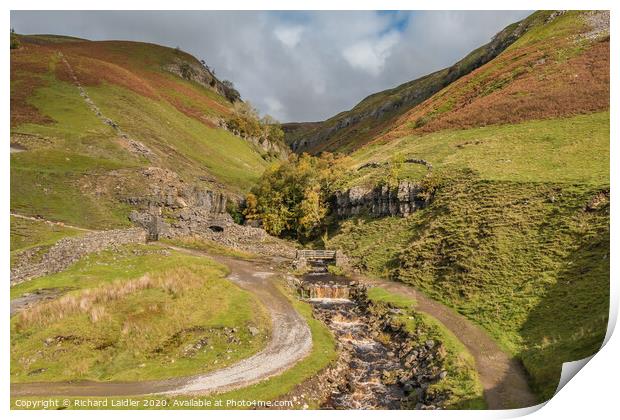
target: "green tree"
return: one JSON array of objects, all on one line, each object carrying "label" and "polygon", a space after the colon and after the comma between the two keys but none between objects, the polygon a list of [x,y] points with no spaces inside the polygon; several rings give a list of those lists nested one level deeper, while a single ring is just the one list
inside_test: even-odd
[{"label": "green tree", "polygon": [[20,43],[18,38],[13,28],[11,28],[10,35],[10,49],[16,49],[20,47]]}]

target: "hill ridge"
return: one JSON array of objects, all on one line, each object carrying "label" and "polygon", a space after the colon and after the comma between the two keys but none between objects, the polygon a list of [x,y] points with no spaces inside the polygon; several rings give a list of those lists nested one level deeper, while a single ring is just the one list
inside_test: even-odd
[{"label": "hill ridge", "polygon": [[[294,151],[317,154],[323,151],[335,151],[349,153],[370,142],[380,138],[387,140],[418,132],[422,133],[460,126],[461,122],[449,120],[454,114],[473,104],[477,106],[475,114],[480,119],[490,112],[495,119],[489,123],[519,122],[511,116],[511,107],[523,107],[528,94],[538,98],[538,103],[531,102],[523,119],[563,116],[603,110],[608,106],[605,93],[609,94],[609,36],[609,14],[604,11],[583,12],[575,11],[539,11],[507,27],[496,35],[491,42],[477,49],[452,66],[400,85],[368,96],[350,110],[341,112],[323,122],[285,124],[286,139]],[[574,89],[570,72],[574,70],[579,73],[581,90]],[[575,99],[580,95],[592,98],[588,104]],[[490,124],[482,120],[464,127]],[[493,110],[494,104],[489,101],[495,101],[501,106],[497,112]],[[514,96],[505,100],[501,99],[510,91]],[[547,108],[538,110],[533,107],[540,105]],[[465,87],[465,80],[471,83]]]}]

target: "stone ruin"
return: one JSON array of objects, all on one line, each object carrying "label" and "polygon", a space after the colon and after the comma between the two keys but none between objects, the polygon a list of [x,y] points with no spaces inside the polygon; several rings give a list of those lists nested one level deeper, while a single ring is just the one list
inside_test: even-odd
[{"label": "stone ruin", "polygon": [[222,193],[178,182],[152,184],[148,194],[144,196],[124,198],[127,203],[138,208],[130,213],[129,218],[131,222],[147,231],[148,239],[153,241],[163,238],[185,235],[198,235],[211,232],[222,232],[235,223],[226,210],[227,197]]}]

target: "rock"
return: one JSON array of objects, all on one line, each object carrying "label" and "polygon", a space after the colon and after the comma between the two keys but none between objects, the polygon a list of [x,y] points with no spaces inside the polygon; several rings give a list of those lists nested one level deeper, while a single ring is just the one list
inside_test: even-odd
[{"label": "rock", "polygon": [[259,334],[259,329],[253,326],[249,326],[248,329],[249,332],[253,337]]},{"label": "rock", "polygon": [[44,368],[39,368],[34,370],[33,370],[27,373],[28,376],[32,376],[37,375],[43,373],[48,369]]},{"label": "rock", "polygon": [[406,217],[417,209],[425,207],[429,201],[420,198],[420,193],[423,192],[423,187],[419,184],[413,183],[409,181],[401,181],[396,188],[392,189],[384,185],[371,188],[356,186],[346,191],[336,193],[336,213],[340,218],[344,218],[364,214],[374,217],[395,216]]}]

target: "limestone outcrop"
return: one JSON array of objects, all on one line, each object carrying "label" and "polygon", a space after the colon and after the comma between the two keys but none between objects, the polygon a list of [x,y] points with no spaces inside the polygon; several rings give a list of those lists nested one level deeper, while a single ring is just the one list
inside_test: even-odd
[{"label": "limestone outcrop", "polygon": [[344,218],[361,215],[367,215],[373,217],[398,216],[406,217],[415,211],[428,205],[428,200],[421,197],[424,190],[420,184],[408,181],[401,181],[396,188],[391,188],[386,185],[377,186],[372,188],[360,186],[353,187],[350,189],[336,194],[335,203],[335,207],[338,217]]}]

